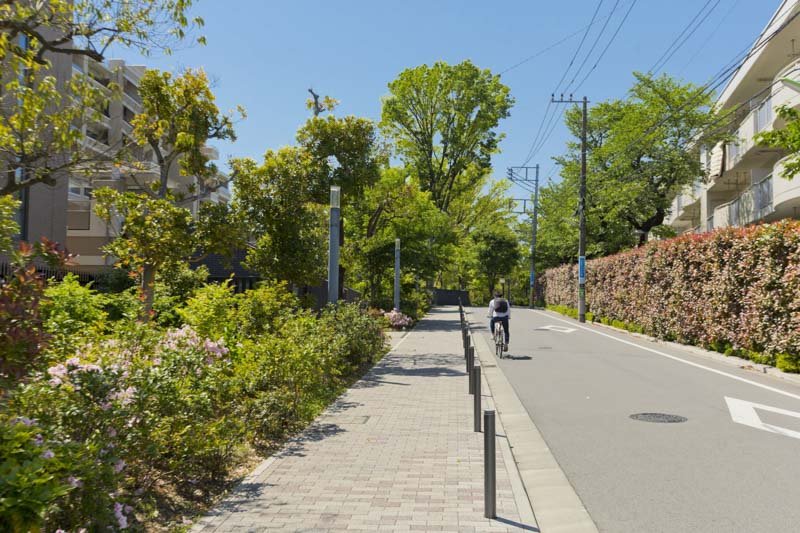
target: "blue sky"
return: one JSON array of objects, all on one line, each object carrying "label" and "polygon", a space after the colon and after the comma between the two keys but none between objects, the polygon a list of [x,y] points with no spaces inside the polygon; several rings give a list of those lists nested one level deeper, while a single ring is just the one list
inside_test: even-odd
[{"label": "blue sky", "polygon": [[[305,107],[308,87],[341,100],[337,114],[353,114],[378,120],[387,85],[402,69],[439,60],[455,63],[467,59],[498,74],[571,34],[579,33],[554,48],[504,73],[501,78],[517,101],[509,117],[499,127],[506,136],[493,160],[496,178],[504,178],[507,166],[523,164],[546,110],[550,95],[567,67],[598,4],[598,0],[543,1],[411,0],[400,2],[353,0],[326,1],[198,0],[192,14],[203,16],[208,46],[186,47],[169,56],[140,58],[127,52],[120,55],[129,61],[167,70],[202,67],[214,80],[219,106],[225,110],[241,103],[247,110],[249,118],[237,125],[238,142],[219,145],[222,158],[248,156],[260,159],[265,150],[294,143],[294,133],[309,115]],[[703,0],[638,0],[609,50],[575,96],[588,96],[591,102],[623,97],[632,80],[631,71],[647,71],[707,2]],[[781,0],[712,0],[713,11],[669,61],[663,71],[701,85],[755,39],[779,5]],[[563,124],[558,124],[530,164],[541,163],[543,174],[553,168],[551,157],[562,152],[569,136]],[[617,0],[605,0],[567,79],[571,79]],[[583,72],[588,72],[633,0],[621,0]],[[517,188],[514,196],[526,196]]]}]

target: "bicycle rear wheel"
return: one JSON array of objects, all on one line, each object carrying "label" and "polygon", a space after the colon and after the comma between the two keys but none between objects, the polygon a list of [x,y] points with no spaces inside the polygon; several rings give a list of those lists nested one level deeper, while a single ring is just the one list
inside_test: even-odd
[{"label": "bicycle rear wheel", "polygon": [[498,324],[495,329],[495,338],[496,356],[501,360],[504,356],[503,346],[504,332],[502,324]]}]

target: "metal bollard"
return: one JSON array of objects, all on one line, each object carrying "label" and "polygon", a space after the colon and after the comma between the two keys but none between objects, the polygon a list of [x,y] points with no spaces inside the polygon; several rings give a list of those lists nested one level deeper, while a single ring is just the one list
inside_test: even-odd
[{"label": "metal bollard", "polygon": [[495,411],[491,410],[484,411],[484,482],[485,518],[496,518],[496,481],[495,420]]},{"label": "metal bollard", "polygon": [[[467,361],[466,360],[467,368],[467,372],[471,381],[472,378],[471,371],[474,365],[475,354],[474,353],[474,347],[470,346],[468,350]],[[470,382],[470,394],[474,391],[471,383]]]},{"label": "metal bollard", "polygon": [[474,432],[481,432],[481,404],[482,400],[481,387],[481,367],[476,365],[473,369],[474,404]]}]

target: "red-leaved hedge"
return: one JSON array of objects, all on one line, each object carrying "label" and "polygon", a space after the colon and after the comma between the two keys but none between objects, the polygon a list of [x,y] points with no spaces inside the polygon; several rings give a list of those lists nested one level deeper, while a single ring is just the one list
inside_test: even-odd
[{"label": "red-leaved hedge", "polygon": [[[615,255],[589,261],[587,265],[587,307],[597,321],[600,317],[639,325],[648,335],[711,348],[772,363],[788,371],[800,372],[800,221],[782,221],[778,223],[739,228],[727,228],[704,234],[683,236],[670,240],[653,242],[644,247]],[[545,299],[548,304],[577,308],[577,265],[567,265],[548,270],[544,275]]]}]

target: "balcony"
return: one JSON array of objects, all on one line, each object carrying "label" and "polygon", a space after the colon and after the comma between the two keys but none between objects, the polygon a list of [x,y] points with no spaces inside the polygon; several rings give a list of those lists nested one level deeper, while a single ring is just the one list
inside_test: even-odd
[{"label": "balcony", "polygon": [[782,159],[774,166],[773,175],[775,177],[773,183],[773,203],[777,218],[790,217],[797,218],[800,207],[800,175],[790,180],[784,177],[786,164],[791,160],[790,156]]},{"label": "balcony", "polygon": [[135,114],[141,113],[143,108],[140,102],[126,92],[122,92],[122,99],[125,106],[129,109]]},{"label": "balcony", "polygon": [[773,177],[770,175],[749,187],[733,200],[716,207],[712,216],[712,228],[719,228],[731,226],[743,226],[763,219],[773,212]]},{"label": "balcony", "polygon": [[[773,108],[777,109],[783,106],[797,108],[800,104],[800,89],[794,87],[790,84],[781,80],[800,82],[800,62],[794,62],[781,71],[775,78],[775,83],[772,90],[772,97],[771,97]],[[780,127],[783,125],[779,119],[775,123],[775,127]]]}]

